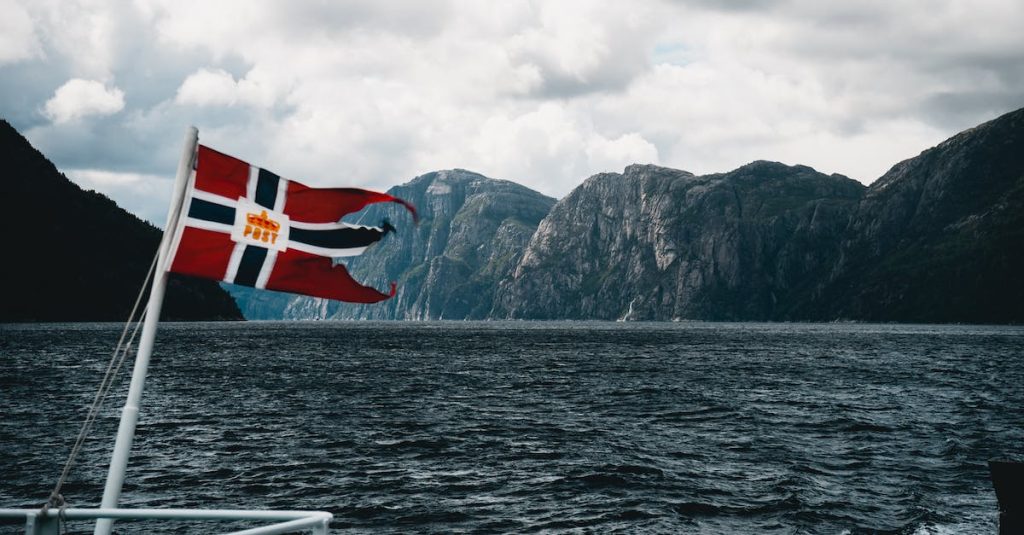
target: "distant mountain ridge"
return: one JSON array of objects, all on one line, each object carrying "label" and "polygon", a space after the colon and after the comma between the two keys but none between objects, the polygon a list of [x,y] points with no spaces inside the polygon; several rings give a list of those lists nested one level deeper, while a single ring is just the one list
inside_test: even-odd
[{"label": "distant mountain ridge", "polygon": [[650,166],[629,166],[623,174],[596,174],[558,203],[540,225],[511,280],[501,283],[498,318],[542,318],[766,320],[1024,323],[1024,131],[1024,110],[1018,110],[962,133],[897,165],[867,189],[840,175],[826,176],[804,167],[757,161],[729,173],[696,177],[688,173]]},{"label": "distant mountain ridge", "polygon": [[411,320],[438,319],[483,319],[491,316],[494,298],[499,282],[510,275],[530,237],[555,200],[514,182],[493,179],[466,170],[456,169],[429,173],[415,178],[408,183],[389,189],[388,193],[407,200],[417,207],[421,223],[414,226],[404,209],[395,205],[377,205],[360,212],[352,223],[377,225],[387,218],[398,230],[358,257],[341,259],[357,281],[385,289],[391,280],[398,283],[397,295],[388,301],[371,305],[359,305],[306,297],[294,297],[281,294],[273,295],[233,286],[226,287],[239,301],[248,318],[259,319],[388,319]]},{"label": "distant mountain ridge", "polygon": [[808,281],[825,274],[838,256],[839,239],[865,187],[841,175],[826,176],[806,166],[789,166],[772,162],[755,162],[728,173],[701,176],[651,165],[630,165],[622,174],[608,173],[593,176],[559,202],[539,226],[512,278],[503,282],[499,298],[499,317],[534,319],[595,319],[670,320],[674,319],[767,320],[778,316],[795,298],[808,291]]},{"label": "distant mountain ridge", "polygon": [[[83,190],[68,179],[7,122],[0,119],[0,155],[4,162],[0,176],[0,198],[4,199],[3,216],[11,231],[5,233],[6,254],[0,264],[1,322],[58,321],[125,321],[161,238],[161,231],[117,206],[113,201],[96,192]],[[213,282],[171,276],[161,317],[168,320],[243,319],[232,299]]]},{"label": "distant mountain ridge", "polygon": [[793,317],[816,318],[847,318],[868,321],[963,322],[980,323],[1024,323],[1024,131],[1024,108],[962,132],[915,157],[896,164],[867,190],[845,233],[839,260],[822,284],[820,293],[806,302],[797,303],[800,314]]},{"label": "distant mountain ridge", "polygon": [[[701,176],[653,165],[631,165],[621,173],[602,173],[591,177],[556,203],[511,182],[502,187],[518,201],[489,198],[481,185],[499,182],[463,170],[427,174],[389,192],[407,197],[430,214],[430,221],[349,262],[355,277],[384,288],[387,280],[399,280],[399,296],[379,306],[354,306],[305,298],[254,296],[252,302],[264,302],[260,315],[296,319],[522,319],[855,321],[1024,323],[1024,177],[1024,110],[1018,110],[966,131],[894,167],[868,188],[842,175],[825,175],[808,167],[758,161],[729,172]],[[383,215],[399,218],[397,213],[367,210],[363,221],[376,224]],[[461,184],[475,182],[470,195]]]}]

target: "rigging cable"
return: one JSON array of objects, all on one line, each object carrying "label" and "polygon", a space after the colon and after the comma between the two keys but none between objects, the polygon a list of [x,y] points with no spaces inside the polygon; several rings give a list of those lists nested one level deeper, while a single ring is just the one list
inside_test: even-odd
[{"label": "rigging cable", "polygon": [[62,487],[65,482],[76,457],[80,452],[97,417],[101,406],[107,396],[142,325],[147,314],[147,309],[143,309],[135,322],[134,328],[129,337],[128,332],[138,311],[147,287],[152,280],[159,255],[159,250],[150,264],[147,274],[124,327],[95,397],[57,482],[47,502],[43,507],[43,514],[50,507],[60,507],[62,511],[66,505],[63,497],[60,493]]}]

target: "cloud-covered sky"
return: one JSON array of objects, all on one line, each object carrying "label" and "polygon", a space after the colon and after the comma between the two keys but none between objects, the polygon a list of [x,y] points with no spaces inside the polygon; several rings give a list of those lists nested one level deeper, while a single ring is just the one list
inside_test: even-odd
[{"label": "cloud-covered sky", "polygon": [[630,162],[653,163],[700,173],[727,171],[758,158],[803,164],[870,183],[892,165],[964,129],[1024,105],[1024,3],[1017,0],[870,0],[823,2],[818,0],[568,1],[381,0],[303,1],[138,0],[134,1],[0,0],[0,113],[81,186],[106,193],[128,209],[156,223],[162,220],[184,128],[194,123],[204,143],[313,186],[345,185],[384,189],[429,171],[459,167],[520,183],[559,198],[593,173],[620,170]]}]

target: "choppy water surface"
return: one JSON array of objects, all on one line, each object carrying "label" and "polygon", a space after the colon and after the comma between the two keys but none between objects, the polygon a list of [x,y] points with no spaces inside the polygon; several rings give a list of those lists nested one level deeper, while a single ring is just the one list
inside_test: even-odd
[{"label": "choppy water surface", "polygon": [[[522,532],[545,531],[704,533],[995,533],[998,513],[985,461],[1024,454],[1024,329],[1009,327],[719,324],[440,323],[278,323],[161,325],[123,501],[131,507],[312,508],[335,513],[334,529],[344,532]],[[28,506],[44,501],[74,438],[120,330],[117,325],[0,325],[0,507]],[[122,380],[64,493],[77,506],[97,505],[127,381]],[[121,530],[149,533],[212,532],[211,524],[122,523]]]}]

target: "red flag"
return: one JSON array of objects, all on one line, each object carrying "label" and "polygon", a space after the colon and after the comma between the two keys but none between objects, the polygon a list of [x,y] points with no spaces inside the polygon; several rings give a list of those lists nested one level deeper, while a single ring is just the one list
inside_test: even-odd
[{"label": "red flag", "polygon": [[334,263],[334,258],[358,255],[393,229],[386,222],[382,228],[352,225],[340,222],[341,217],[374,203],[391,202],[402,204],[416,217],[415,208],[405,201],[387,194],[352,188],[311,188],[200,145],[195,164],[185,195],[173,246],[170,271],[247,286],[359,303],[377,302],[394,295],[395,283],[387,294],[355,282],[343,265]]}]

